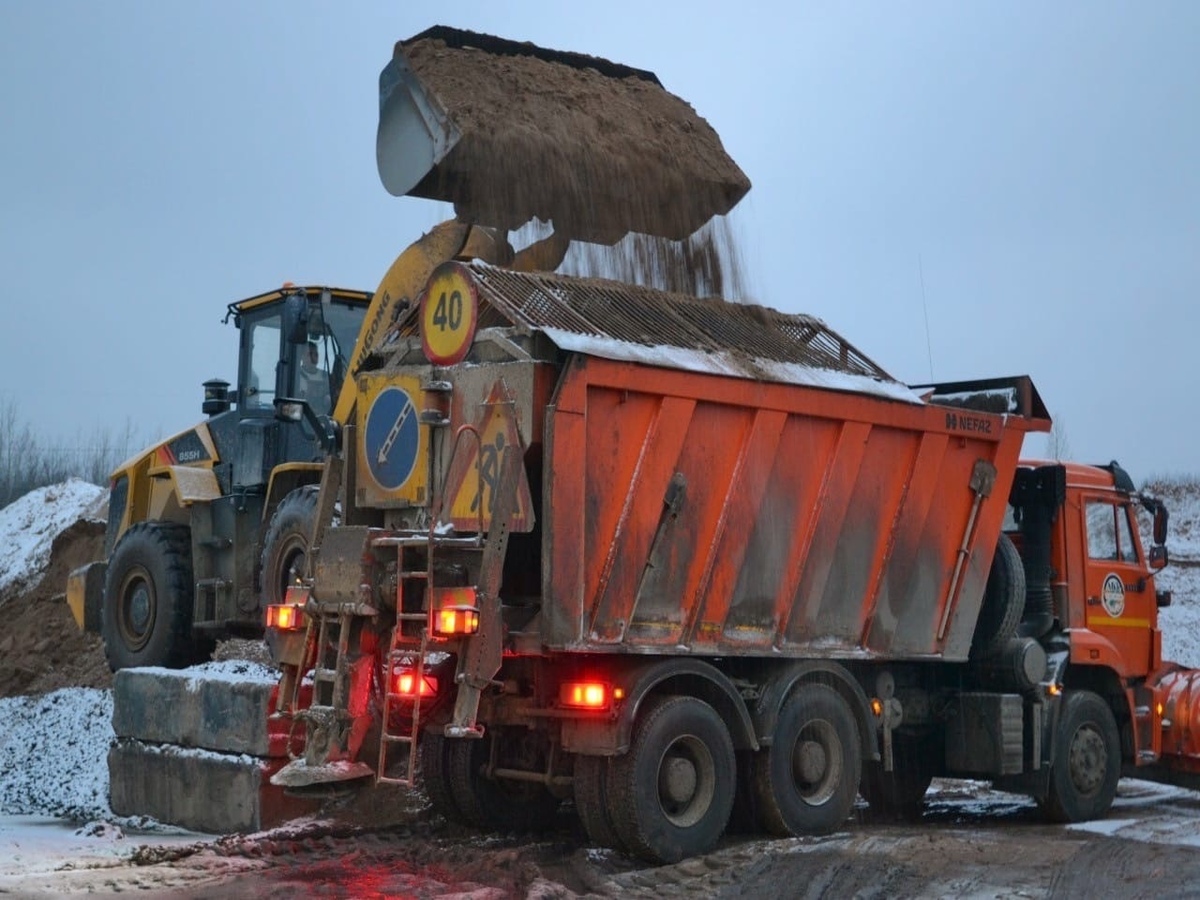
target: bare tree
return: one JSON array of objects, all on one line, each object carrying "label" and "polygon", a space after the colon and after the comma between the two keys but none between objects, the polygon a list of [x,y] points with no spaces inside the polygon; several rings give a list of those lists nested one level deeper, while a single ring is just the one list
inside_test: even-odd
[{"label": "bare tree", "polygon": [[1072,450],[1067,435],[1064,420],[1059,416],[1054,416],[1051,429],[1046,436],[1046,454],[1048,458],[1058,461],[1068,460],[1072,458]]}]

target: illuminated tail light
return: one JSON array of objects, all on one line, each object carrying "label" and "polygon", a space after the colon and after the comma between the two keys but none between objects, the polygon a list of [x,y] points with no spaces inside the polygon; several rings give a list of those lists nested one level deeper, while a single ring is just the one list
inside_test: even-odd
[{"label": "illuminated tail light", "polygon": [[266,627],[284,631],[298,630],[303,627],[304,622],[302,608],[295,604],[268,605],[266,612]]},{"label": "illuminated tail light", "polygon": [[600,710],[608,708],[614,699],[618,699],[623,695],[623,691],[613,689],[611,685],[600,682],[568,682],[560,686],[560,704],[565,707],[580,709]]},{"label": "illuminated tail light", "polygon": [[478,610],[472,607],[445,607],[435,611],[434,626],[433,630],[435,635],[443,637],[451,637],[475,634],[478,630],[479,622],[479,615]]},{"label": "illuminated tail light", "polygon": [[447,638],[475,634],[479,627],[479,615],[475,587],[452,587],[450,588],[434,588],[432,593],[433,601],[433,608],[431,612],[431,631],[434,636]]},{"label": "illuminated tail light", "polygon": [[420,679],[418,691],[418,681],[416,672],[412,670],[398,670],[392,673],[392,693],[409,699],[436,696],[438,689],[438,681],[435,676],[426,674]]}]

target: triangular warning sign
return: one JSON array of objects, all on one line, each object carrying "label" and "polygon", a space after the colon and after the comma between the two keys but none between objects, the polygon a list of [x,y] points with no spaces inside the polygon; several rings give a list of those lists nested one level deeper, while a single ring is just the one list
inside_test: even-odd
[{"label": "triangular warning sign", "polygon": [[523,457],[525,451],[516,422],[513,403],[504,399],[502,391],[494,388],[474,428],[478,438],[469,433],[462,436],[451,464],[445,487],[446,506],[442,518],[449,521],[456,531],[472,532],[489,530],[498,492],[504,490],[517,490],[517,513],[510,525],[510,531],[527,532],[533,529],[536,519],[524,465],[517,466],[518,478],[516,485],[501,485],[503,454],[509,451]]}]

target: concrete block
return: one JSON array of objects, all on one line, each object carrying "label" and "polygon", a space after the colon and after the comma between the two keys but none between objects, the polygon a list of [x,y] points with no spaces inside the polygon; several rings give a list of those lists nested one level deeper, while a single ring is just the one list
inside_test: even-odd
[{"label": "concrete block", "polygon": [[113,727],[117,737],[239,754],[244,753],[262,757],[286,755],[283,745],[287,723],[268,721],[276,686],[275,681],[218,679],[183,670],[156,668],[121,669],[115,675],[113,693],[114,702]]},{"label": "concrete block", "polygon": [[155,745],[125,738],[117,740],[109,750],[110,806],[115,814],[126,816],[147,815],[165,823],[211,834],[250,833],[273,828],[291,819],[317,811],[317,800],[286,795],[284,789],[270,784],[270,777],[288,761],[227,754],[170,745]]}]

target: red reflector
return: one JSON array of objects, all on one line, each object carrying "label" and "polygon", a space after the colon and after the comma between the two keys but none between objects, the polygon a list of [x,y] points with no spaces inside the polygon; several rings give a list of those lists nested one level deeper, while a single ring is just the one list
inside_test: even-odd
[{"label": "red reflector", "polygon": [[604,709],[610,704],[612,693],[609,684],[597,682],[571,682],[563,684],[560,688],[560,704],[567,707],[587,709]]},{"label": "red reflector", "polygon": [[266,627],[281,630],[297,630],[303,627],[303,620],[302,609],[298,606],[290,604],[268,605],[266,612]]},{"label": "red reflector", "polygon": [[[392,693],[409,698],[418,697],[416,672],[411,670],[398,670],[393,673],[392,686]],[[419,696],[424,697],[437,695],[438,681],[435,676],[425,674],[420,681],[419,690]]]}]

